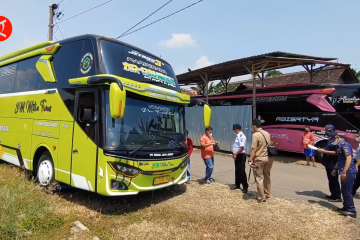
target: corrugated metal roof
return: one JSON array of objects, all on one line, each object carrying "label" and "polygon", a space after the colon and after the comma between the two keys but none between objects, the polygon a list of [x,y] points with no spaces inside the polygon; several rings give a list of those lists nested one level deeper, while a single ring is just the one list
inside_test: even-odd
[{"label": "corrugated metal roof", "polygon": [[[291,60],[295,64],[291,64],[289,67],[311,64],[316,63],[322,64],[337,65],[344,65],[349,66],[349,64],[345,64],[330,62],[338,59],[335,58],[319,57],[300,54],[290,53],[286,52],[276,51],[277,52],[272,52],[229,61],[224,62],[216,64],[199,69],[194,70],[189,72],[177,75],[178,82],[182,85],[195,84],[203,81],[200,75],[204,75],[205,73],[208,75],[208,79],[215,80],[224,79],[237,76],[245,75],[249,74],[247,69],[251,69],[251,65],[256,63],[260,63],[267,60],[271,60],[280,62],[283,61],[287,61]],[[278,66],[278,63],[269,63],[268,66],[274,67]]]}]

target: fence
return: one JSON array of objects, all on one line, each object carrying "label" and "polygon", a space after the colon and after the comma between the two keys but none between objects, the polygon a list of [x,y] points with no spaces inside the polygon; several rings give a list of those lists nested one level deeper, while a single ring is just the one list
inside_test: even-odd
[{"label": "fence", "polygon": [[[212,112],[211,125],[213,129],[213,137],[215,140],[220,142],[220,150],[232,152],[232,148],[234,143],[235,136],[232,129],[233,124],[237,123],[242,126],[242,130],[245,135],[247,139],[247,149],[246,153],[250,155],[252,135],[251,128],[252,110],[252,106],[211,106]],[[189,135],[193,142],[195,146],[200,146],[200,139],[203,134],[205,130],[204,126],[203,113],[203,107],[186,107],[185,112],[186,129],[189,131]]]}]

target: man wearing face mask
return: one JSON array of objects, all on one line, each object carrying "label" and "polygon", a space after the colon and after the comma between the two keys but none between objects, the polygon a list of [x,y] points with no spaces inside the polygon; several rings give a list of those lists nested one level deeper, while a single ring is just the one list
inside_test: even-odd
[{"label": "man wearing face mask", "polygon": [[[342,201],[339,181],[339,176],[337,171],[334,175],[332,173],[335,166],[337,162],[338,158],[336,155],[323,154],[323,161],[327,175],[329,188],[331,195],[329,195],[324,196],[331,202],[340,202]],[[324,129],[325,131],[325,135],[329,138],[327,144],[325,148],[325,150],[330,151],[334,151],[336,150],[336,146],[332,144],[334,142],[335,138],[330,137],[330,133],[335,131],[335,127],[332,125],[326,125]]]},{"label": "man wearing face mask", "polygon": [[233,158],[235,162],[235,184],[232,189],[240,189],[240,185],[241,183],[243,187],[242,192],[247,194],[248,190],[248,185],[247,181],[245,168],[246,162],[246,137],[241,130],[241,128],[240,124],[234,124],[233,126],[233,130],[235,134],[236,135],[235,140],[233,147]]},{"label": "man wearing face mask", "polygon": [[338,161],[333,172],[339,171],[340,175],[341,183],[341,191],[343,199],[343,208],[338,209],[339,213],[345,216],[349,216],[356,219],[356,211],[353,199],[352,191],[353,191],[354,182],[357,172],[353,159],[353,155],[352,146],[342,138],[338,134],[337,132],[331,132],[328,137],[335,138],[335,140],[332,144],[336,146],[336,151],[328,151],[321,149],[317,149],[319,152],[324,153],[331,155],[338,155]]},{"label": "man wearing face mask", "polygon": [[201,149],[201,156],[204,161],[206,168],[206,170],[205,183],[210,184],[213,182],[211,178],[211,177],[213,171],[214,163],[214,145],[219,144],[219,142],[215,141],[212,137],[212,132],[213,128],[209,127],[205,129],[205,134],[201,137],[200,141]]},{"label": "man wearing face mask", "polygon": [[308,149],[308,144],[313,145],[315,139],[313,133],[310,132],[310,127],[308,126],[306,126],[304,130],[304,134],[302,136],[301,146],[304,150],[304,153],[306,157],[307,165],[307,166],[311,166],[310,165],[309,161],[311,157],[311,159],[313,163],[313,167],[317,166],[315,165],[314,150],[309,148]]},{"label": "man wearing face mask", "polygon": [[360,173],[359,169],[360,161],[360,131],[359,133],[355,135],[355,139],[358,143],[359,141],[359,146],[356,151],[356,162],[355,166],[358,171],[356,176],[353,188],[353,195],[354,197],[357,191],[360,186]]}]

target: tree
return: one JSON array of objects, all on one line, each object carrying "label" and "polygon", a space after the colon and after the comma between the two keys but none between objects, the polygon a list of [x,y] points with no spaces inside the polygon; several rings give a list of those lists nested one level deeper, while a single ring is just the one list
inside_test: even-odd
[{"label": "tree", "polygon": [[360,80],[360,71],[357,71],[353,68],[351,68],[351,70],[354,74],[356,77],[359,82]]},{"label": "tree", "polygon": [[270,70],[269,72],[268,70],[265,76],[266,78],[270,77],[274,77],[279,76],[283,74],[281,71],[275,70]]},{"label": "tree", "polygon": [[[208,87],[208,95],[215,95],[220,93],[224,91],[225,88],[224,87],[222,83],[223,82],[220,82],[215,85],[214,84],[212,81]],[[197,91],[198,94],[204,96],[205,96],[206,91],[205,86],[205,84],[197,84],[197,86],[195,87],[191,87],[191,89]]]}]

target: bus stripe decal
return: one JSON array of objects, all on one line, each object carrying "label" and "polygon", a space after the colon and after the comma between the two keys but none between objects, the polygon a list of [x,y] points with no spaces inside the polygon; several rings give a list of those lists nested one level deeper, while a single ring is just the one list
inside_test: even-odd
[{"label": "bus stripe decal", "polygon": [[0,98],[7,97],[21,96],[26,95],[27,95],[44,94],[49,91],[53,91],[55,90],[55,91],[58,89],[46,89],[44,90],[39,90],[24,92],[10,93],[4,94],[0,94]]},{"label": "bus stripe decal", "polygon": [[57,168],[55,168],[55,171],[59,171],[67,174],[69,174],[71,173]]},{"label": "bus stripe decal", "polygon": [[132,182],[132,178],[131,177],[128,185],[129,188]]}]

